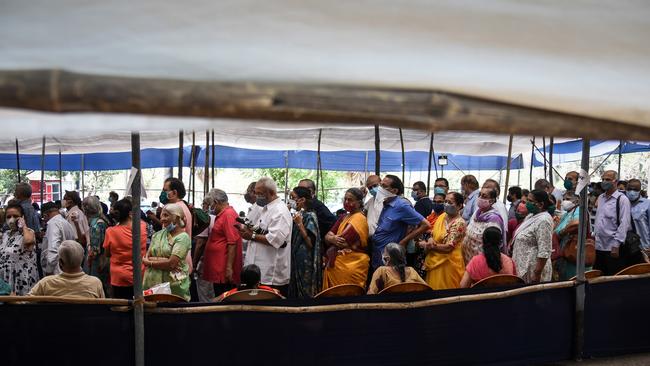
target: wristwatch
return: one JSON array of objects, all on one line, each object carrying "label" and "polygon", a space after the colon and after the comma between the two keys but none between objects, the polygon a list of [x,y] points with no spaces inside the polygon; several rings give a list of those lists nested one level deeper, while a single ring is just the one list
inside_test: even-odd
[{"label": "wristwatch", "polygon": [[251,240],[255,241],[256,239],[256,234],[254,233],[252,233]]}]

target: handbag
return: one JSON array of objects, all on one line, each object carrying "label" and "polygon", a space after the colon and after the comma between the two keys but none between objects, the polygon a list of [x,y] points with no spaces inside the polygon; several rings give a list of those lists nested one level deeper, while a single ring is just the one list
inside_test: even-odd
[{"label": "handbag", "polygon": [[[578,237],[577,226],[574,232],[567,234],[570,237],[562,250],[561,256],[565,258],[568,262],[573,263],[577,263],[578,244],[579,242]],[[595,242],[591,236],[589,232],[587,232],[587,236],[585,242],[585,266],[592,266],[595,262],[596,255]]]}]

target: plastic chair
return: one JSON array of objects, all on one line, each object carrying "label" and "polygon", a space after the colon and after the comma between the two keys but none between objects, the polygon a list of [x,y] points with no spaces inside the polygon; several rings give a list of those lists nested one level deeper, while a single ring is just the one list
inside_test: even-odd
[{"label": "plastic chair", "polygon": [[637,275],[650,273],[650,263],[641,263],[639,264],[633,265],[626,268],[622,270],[615,274],[615,276],[626,275]]},{"label": "plastic chair", "polygon": [[313,297],[316,298],[326,298],[339,297],[358,296],[363,295],[366,293],[365,289],[361,286],[354,284],[343,284],[341,285],[334,286],[322,291]]},{"label": "plastic chair", "polygon": [[[601,277],[603,273],[602,272],[601,270],[591,270],[585,272],[585,279],[589,280],[594,278]],[[573,281],[577,279],[577,276],[575,276],[570,279],[572,281]]]},{"label": "plastic chair", "polygon": [[407,293],[423,292],[433,291],[429,285],[418,282],[404,282],[402,283],[396,284],[383,289],[383,290],[378,293],[381,294]]},{"label": "plastic chair", "polygon": [[151,302],[162,303],[177,303],[186,302],[188,301],[184,298],[177,295],[171,294],[150,294],[152,295],[148,295],[144,296],[145,301]]},{"label": "plastic chair", "polygon": [[504,274],[498,274],[483,279],[473,284],[470,288],[476,288],[499,287],[505,286],[524,285],[525,281],[521,278],[517,276]]},{"label": "plastic chair", "polygon": [[265,290],[261,289],[251,289],[249,290],[244,290],[236,292],[222,299],[221,302],[227,303],[251,301],[270,300],[283,299],[284,297],[272,291]]}]

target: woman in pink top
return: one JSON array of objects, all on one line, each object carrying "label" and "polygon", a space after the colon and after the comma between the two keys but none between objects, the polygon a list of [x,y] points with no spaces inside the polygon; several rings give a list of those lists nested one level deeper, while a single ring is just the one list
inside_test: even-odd
[{"label": "woman in pink top", "polygon": [[495,227],[489,227],[484,230],[482,238],[483,243],[482,246],[483,252],[473,257],[466,267],[466,270],[460,284],[460,288],[468,288],[473,284],[485,278],[498,274],[503,274],[516,275],[515,267],[511,258],[499,251],[503,236],[501,230]]}]

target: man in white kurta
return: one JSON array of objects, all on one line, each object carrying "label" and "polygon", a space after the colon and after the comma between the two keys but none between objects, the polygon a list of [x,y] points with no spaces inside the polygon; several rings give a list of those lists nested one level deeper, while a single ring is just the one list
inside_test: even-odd
[{"label": "man in white kurta", "polygon": [[277,195],[277,186],[271,178],[262,178],[257,183],[255,188],[257,212],[258,216],[252,224],[265,232],[265,234],[258,234],[245,227],[241,227],[240,231],[242,238],[250,240],[248,246],[244,265],[255,264],[261,269],[261,283],[277,289],[286,297],[290,276],[291,240],[292,218],[287,206]]}]

